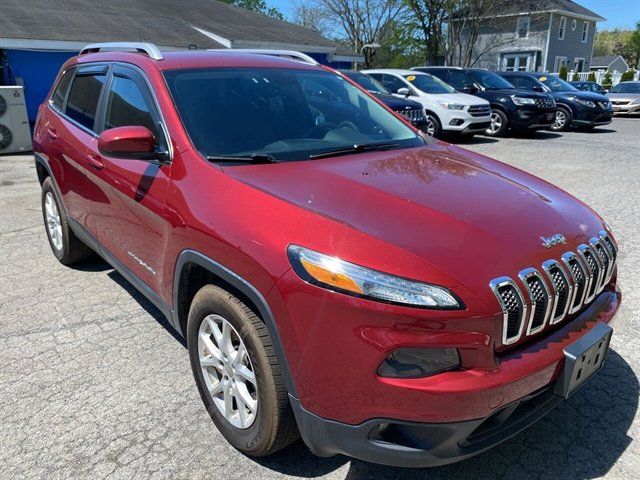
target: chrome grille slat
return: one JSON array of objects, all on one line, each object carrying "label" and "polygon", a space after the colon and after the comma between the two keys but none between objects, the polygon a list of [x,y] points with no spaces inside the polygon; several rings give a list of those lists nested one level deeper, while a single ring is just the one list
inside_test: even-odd
[{"label": "chrome grille slat", "polygon": [[564,263],[574,285],[574,290],[569,309],[567,314],[572,314],[578,311],[583,305],[587,289],[587,275],[584,267],[575,253],[571,252],[567,252],[561,257]]},{"label": "chrome grille slat", "polygon": [[567,275],[559,263],[555,260],[547,260],[542,266],[549,280],[553,290],[555,299],[554,306],[550,317],[549,324],[553,325],[562,321],[566,317],[570,302],[573,296],[573,286],[569,283]]},{"label": "chrome grille slat", "polygon": [[473,105],[468,108],[468,112],[470,115],[475,117],[488,116],[490,115],[491,111],[490,105]]},{"label": "chrome grille slat", "polygon": [[545,282],[539,272],[533,268],[528,268],[520,271],[519,276],[531,301],[531,309],[527,323],[526,335],[532,335],[544,329],[550,316],[553,298]]},{"label": "chrome grille slat", "polygon": [[519,288],[511,278],[507,277],[500,277],[490,281],[490,287],[494,293],[502,309],[503,322],[502,345],[508,345],[516,342],[521,338],[527,316],[527,305]]},{"label": "chrome grille slat", "polygon": [[598,288],[602,278],[603,268],[599,257],[593,250],[591,246],[581,245],[578,250],[591,274],[591,280],[587,292],[585,303],[590,303],[595,297],[598,292]]},{"label": "chrome grille slat", "polygon": [[610,237],[605,230],[599,232],[599,237],[609,257],[609,269],[606,275],[605,285],[609,283],[613,275],[613,272],[615,268],[617,257],[617,249],[615,245]]},{"label": "chrome grille slat", "polygon": [[602,243],[600,239],[595,237],[590,240],[590,244],[593,250],[600,260],[602,267],[602,271],[600,276],[600,280],[598,284],[596,293],[600,293],[604,289],[609,271],[610,267],[610,259],[609,255],[606,251],[606,247]]}]

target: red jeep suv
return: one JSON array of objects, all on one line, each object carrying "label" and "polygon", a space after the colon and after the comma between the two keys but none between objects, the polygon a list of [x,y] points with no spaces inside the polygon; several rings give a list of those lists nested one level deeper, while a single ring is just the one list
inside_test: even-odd
[{"label": "red jeep suv", "polygon": [[38,116],[33,140],[46,230],[55,257],[66,266],[98,253],[154,303],[185,338],[195,380],[207,411],[228,442],[247,455],[261,456],[275,452],[300,437],[319,456],[343,454],[378,463],[412,467],[446,464],[482,452],[527,427],[569,396],[603,366],[612,331],[608,324],[620,305],[616,264],[618,247],[608,227],[589,207],[553,185],[505,164],[420,135],[412,126],[348,79],[299,53],[255,51],[162,52],[152,44],[95,44],[65,64]]}]

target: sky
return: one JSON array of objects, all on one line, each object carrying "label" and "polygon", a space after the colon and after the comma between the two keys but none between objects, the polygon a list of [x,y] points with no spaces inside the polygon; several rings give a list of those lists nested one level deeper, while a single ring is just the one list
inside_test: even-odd
[{"label": "sky", "polygon": [[[597,25],[599,30],[619,28],[620,29],[629,29],[633,28],[636,22],[640,20],[640,0],[575,0],[581,5],[591,10],[607,19],[607,22],[602,22]],[[287,18],[291,18],[295,2],[288,0],[265,0],[269,5],[278,8]],[[298,0],[302,3],[312,3],[313,0]]]}]

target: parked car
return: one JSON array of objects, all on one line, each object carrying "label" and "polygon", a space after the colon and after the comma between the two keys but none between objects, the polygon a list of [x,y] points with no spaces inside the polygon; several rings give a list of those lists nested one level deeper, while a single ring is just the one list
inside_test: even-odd
[{"label": "parked car", "polygon": [[407,118],[415,127],[423,131],[427,132],[427,118],[423,106],[419,103],[406,98],[400,98],[393,95],[387,90],[374,78],[359,71],[351,70],[337,70],[347,77],[375,96],[393,110]]},{"label": "parked car", "polygon": [[[609,228],[588,206],[547,182],[505,164],[421,135],[344,77],[301,55],[299,60],[245,52],[163,52],[149,43],[91,45],[64,64],[36,120],[34,146],[45,228],[52,252],[61,263],[70,266],[98,252],[159,309],[186,341],[194,378],[207,411],[224,437],[245,455],[264,456],[287,446],[300,435],[313,452],[322,456],[344,454],[383,464],[412,467],[445,464],[478,454],[531,424],[578,389],[600,369],[613,331],[608,325],[620,305],[616,261],[619,249]],[[324,92],[338,105],[317,101],[317,90]],[[143,365],[150,373],[161,375],[164,365]]]},{"label": "parked car", "polygon": [[556,131],[565,131],[573,127],[578,127],[586,130],[611,123],[613,112],[611,103],[606,96],[595,93],[581,91],[558,77],[542,73],[516,72],[499,72],[503,77],[519,88],[532,91],[543,91],[552,94],[558,106],[555,121],[550,129]]},{"label": "parked car", "polygon": [[607,92],[601,85],[596,82],[586,81],[572,81],[568,82],[577,89],[581,91],[591,92],[600,94],[605,95]]},{"label": "parked car", "polygon": [[389,91],[400,97],[410,97],[424,106],[427,116],[427,134],[438,137],[444,134],[452,134],[471,137],[477,133],[482,133],[489,126],[491,114],[489,103],[483,99],[456,92],[455,89],[433,76],[408,70],[390,69],[363,70],[363,72],[378,80]]},{"label": "parked car", "polygon": [[503,136],[510,132],[516,133],[531,132],[548,128],[553,122],[555,118],[556,108],[555,102],[551,96],[544,93],[529,92],[516,88],[501,77],[492,72],[482,69],[466,69],[454,67],[415,67],[411,70],[431,73],[461,92],[481,97],[490,102],[492,113],[490,126],[486,130],[487,135],[497,137]]},{"label": "parked car", "polygon": [[607,96],[611,101],[614,114],[629,114],[640,113],[640,81],[628,81],[619,83],[613,87]]}]

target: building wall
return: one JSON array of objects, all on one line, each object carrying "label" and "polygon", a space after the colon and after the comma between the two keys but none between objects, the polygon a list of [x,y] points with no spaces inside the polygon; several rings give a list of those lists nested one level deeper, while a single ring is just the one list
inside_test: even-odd
[{"label": "building wall", "polygon": [[[578,18],[557,14],[553,15],[548,54],[545,66],[545,71],[550,72],[557,72],[555,61],[557,56],[563,56],[567,57],[567,69],[571,70],[575,68],[575,58],[580,57],[585,59],[584,65],[580,71],[589,71],[590,63],[592,55],[596,26],[595,22],[587,21],[589,25],[589,29],[586,43],[582,43],[581,39],[584,20]],[[566,17],[566,24],[564,40],[560,40],[558,36],[561,18]],[[572,22],[575,18],[576,22],[576,27],[574,31],[572,28]]]},{"label": "building wall", "polygon": [[5,50],[5,55],[3,69],[5,85],[13,85],[18,84],[24,86],[25,97],[29,121],[32,125],[37,115],[38,107],[45,99],[55,78],[63,63],[78,52],[31,51],[25,50]]},{"label": "building wall", "polygon": [[[628,66],[624,60],[620,57],[619,57],[614,60],[614,61],[608,68],[608,70],[612,71],[625,72],[628,70]],[[591,70],[607,70],[607,68],[599,68],[591,67]]]}]

